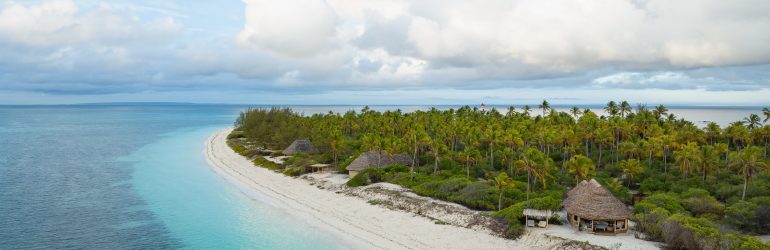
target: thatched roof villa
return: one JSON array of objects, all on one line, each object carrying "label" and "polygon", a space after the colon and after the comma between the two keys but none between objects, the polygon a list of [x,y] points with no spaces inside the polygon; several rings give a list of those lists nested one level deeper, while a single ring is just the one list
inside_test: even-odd
[{"label": "thatched roof villa", "polygon": [[389,156],[386,152],[382,151],[369,151],[364,153],[363,153],[346,167],[346,170],[348,170],[351,177],[355,176],[359,172],[365,169],[372,168],[381,168],[389,165],[396,164],[400,164],[407,165],[411,164],[412,160],[408,155],[404,154],[396,154]]},{"label": "thatched roof villa", "polygon": [[568,221],[575,227],[584,230],[596,233],[622,233],[628,231],[628,222],[632,212],[625,204],[613,196],[611,192],[605,188],[595,180],[583,181],[567,193],[568,197],[564,200],[563,204],[567,211]]},{"label": "thatched roof villa", "polygon": [[309,153],[313,151],[313,145],[309,140],[305,139],[300,139],[296,140],[290,145],[285,149],[283,150],[283,154],[288,155],[292,155],[298,153]]}]

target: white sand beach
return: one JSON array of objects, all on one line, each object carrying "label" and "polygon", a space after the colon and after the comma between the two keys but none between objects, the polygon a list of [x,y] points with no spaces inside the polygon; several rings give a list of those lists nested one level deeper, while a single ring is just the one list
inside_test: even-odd
[{"label": "white sand beach", "polygon": [[[237,154],[227,146],[226,138],[232,129],[223,129],[212,135],[206,143],[205,154],[208,162],[217,172],[242,189],[244,193],[257,199],[264,200],[320,230],[331,233],[343,245],[357,249],[561,249],[567,240],[563,239],[566,231],[557,229],[561,235],[557,237],[548,235],[549,229],[528,233],[516,241],[495,236],[482,229],[436,224],[435,220],[409,212],[392,210],[381,206],[369,204],[366,199],[356,195],[348,195],[325,188],[319,188],[317,183],[304,178],[292,178],[254,165],[246,158]],[[578,240],[602,241],[601,238],[622,243],[600,242],[596,245],[617,246],[622,249],[642,249],[655,248],[654,244],[627,237],[622,238],[606,237],[584,237]],[[648,243],[640,247],[639,243]]]}]

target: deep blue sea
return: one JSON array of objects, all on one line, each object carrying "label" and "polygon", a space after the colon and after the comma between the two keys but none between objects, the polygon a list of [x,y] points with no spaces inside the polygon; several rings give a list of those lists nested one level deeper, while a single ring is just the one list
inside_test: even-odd
[{"label": "deep blue sea", "polygon": [[[238,189],[216,174],[207,164],[202,153],[204,142],[214,131],[231,125],[238,112],[246,106],[216,105],[131,105],[10,106],[0,106],[0,249],[253,249],[342,249],[331,236],[289,216],[265,202],[249,198]],[[713,120],[723,125],[759,111],[759,108],[672,108],[672,112],[691,120]],[[307,114],[330,111],[343,112],[351,109],[360,110],[361,106],[296,106],[297,110]],[[409,111],[429,108],[422,106],[377,106],[375,110],[398,109]]]}]

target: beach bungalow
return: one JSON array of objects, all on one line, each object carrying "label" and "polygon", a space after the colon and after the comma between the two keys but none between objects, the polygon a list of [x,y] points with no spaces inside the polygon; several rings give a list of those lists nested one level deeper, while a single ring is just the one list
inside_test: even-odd
[{"label": "beach bungalow", "polygon": [[349,172],[350,177],[354,176],[364,169],[373,168],[381,168],[389,165],[396,164],[400,164],[407,165],[411,164],[412,160],[408,155],[404,154],[395,154],[391,156],[384,151],[370,151],[363,153],[346,167]]},{"label": "beach bungalow", "polygon": [[313,145],[309,140],[305,139],[300,139],[296,140],[290,145],[285,149],[283,150],[283,154],[288,155],[292,155],[298,153],[309,153],[313,151]]},{"label": "beach bungalow", "polygon": [[567,211],[567,218],[571,225],[579,230],[583,230],[595,233],[606,233],[611,234],[627,232],[632,211],[622,202],[613,196],[611,192],[605,188],[595,180],[583,181],[567,193],[568,197],[564,200],[563,204]]},{"label": "beach bungalow", "polygon": [[536,226],[541,227],[547,227],[548,223],[548,219],[552,216],[553,212],[550,210],[525,209],[524,209],[523,214],[525,217],[526,224],[528,227],[532,227]]},{"label": "beach bungalow", "polygon": [[328,172],[330,169],[331,165],[329,164],[313,164],[309,166],[311,170],[311,172],[315,173],[319,173]]}]

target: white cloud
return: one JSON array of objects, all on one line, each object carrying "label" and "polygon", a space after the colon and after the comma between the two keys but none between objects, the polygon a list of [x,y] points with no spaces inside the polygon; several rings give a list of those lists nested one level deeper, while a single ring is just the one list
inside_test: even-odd
[{"label": "white cloud", "polygon": [[531,88],[642,89],[749,90],[770,87],[770,1],[762,0],[592,0],[492,0],[480,2],[453,0],[365,0],[359,1],[337,0],[245,0],[245,9],[227,8],[212,4],[194,4],[182,1],[104,1],[45,0],[41,1],[6,1],[0,12],[0,83],[15,82],[16,88],[57,90],[75,82],[80,90],[107,88],[139,82],[153,89],[164,89],[170,86],[221,86],[242,89],[279,89],[286,91],[408,89],[468,89]]},{"label": "white cloud", "polygon": [[246,0],[245,26],[236,39],[239,45],[250,47],[254,47],[287,56],[295,57],[312,56],[325,51],[336,49],[335,43],[337,19],[334,11],[322,0],[287,0],[283,1],[261,0]]},{"label": "white cloud", "polygon": [[591,81],[595,87],[605,88],[634,89],[666,89],[670,90],[677,89],[701,89],[711,91],[740,91],[757,90],[763,87],[751,81],[741,80],[728,80],[713,76],[701,77],[694,77],[682,72],[675,72],[665,71],[663,72],[621,72],[600,77]]},{"label": "white cloud", "polygon": [[74,46],[86,44],[96,44],[106,46],[156,46],[170,39],[181,31],[182,25],[170,17],[147,21],[142,20],[135,16],[129,15],[113,9],[110,5],[103,3],[96,7],[84,11],[74,0],[46,0],[37,4],[25,5],[12,1],[6,2],[0,13],[0,37],[6,43],[11,43],[23,46],[38,47],[59,47]]},{"label": "white cloud", "polygon": [[[325,80],[359,85],[360,79],[389,79],[389,70],[399,66],[386,65],[378,76],[357,67],[356,60],[384,49],[388,57],[419,61],[420,70],[412,71],[408,79],[413,82],[437,82],[436,78],[448,72],[457,80],[442,79],[443,84],[453,85],[460,81],[508,80],[538,79],[578,75],[608,68],[635,71],[673,71],[697,68],[770,63],[770,19],[770,2],[759,0],[720,1],[614,0],[581,1],[565,0],[546,1],[534,0],[496,0],[477,3],[455,0],[405,1],[335,1],[307,0],[277,1],[247,0],[245,27],[237,37],[238,42],[253,49],[291,56],[295,62],[316,61],[319,54],[332,53],[348,57],[326,64],[346,72]],[[315,69],[305,68],[307,64],[299,63],[291,70],[309,74]],[[377,81],[382,84],[403,85],[404,78]]]}]

